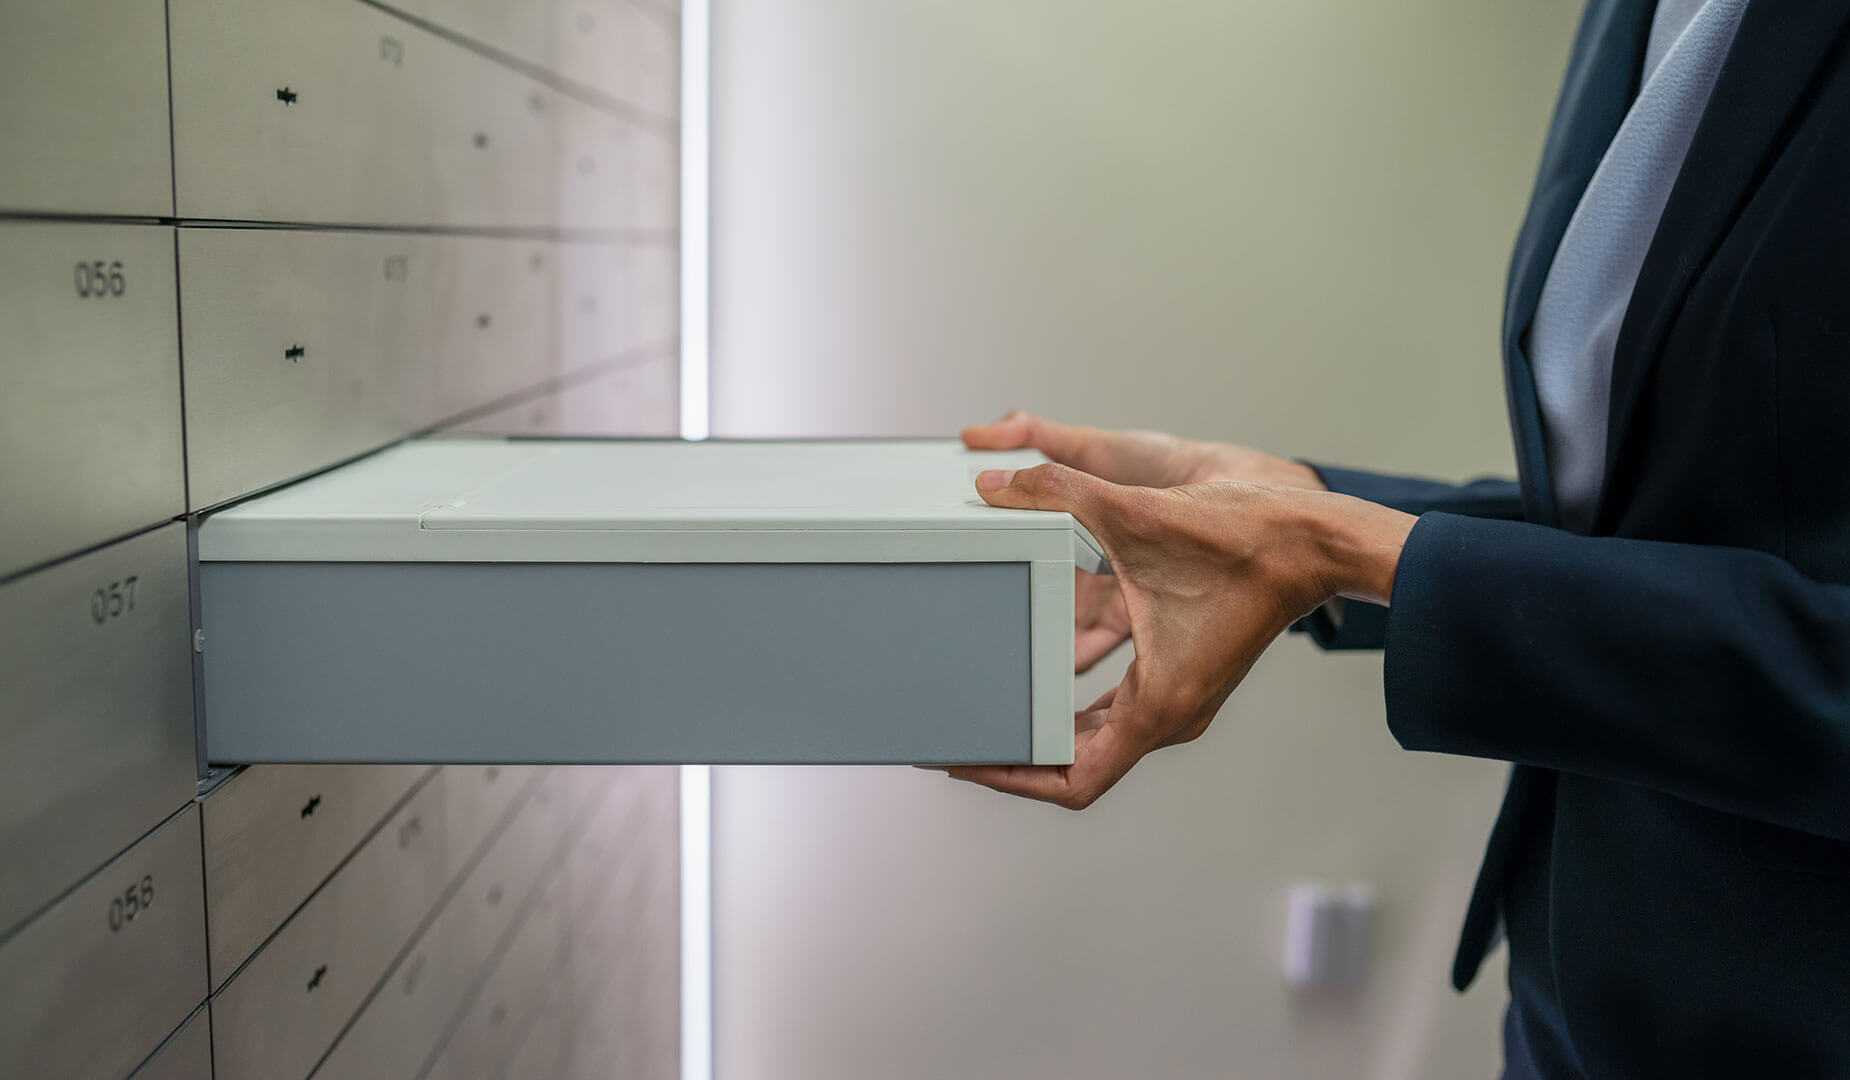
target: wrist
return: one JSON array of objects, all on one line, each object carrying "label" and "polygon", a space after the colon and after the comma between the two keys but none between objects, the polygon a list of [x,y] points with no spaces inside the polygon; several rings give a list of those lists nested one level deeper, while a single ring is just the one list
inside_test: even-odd
[{"label": "wrist", "polygon": [[1303,493],[1305,528],[1314,578],[1320,583],[1318,604],[1338,596],[1387,606],[1391,599],[1394,581],[1405,543],[1418,517],[1349,496],[1320,491]]},{"label": "wrist", "polygon": [[1188,482],[1214,482],[1229,481],[1247,483],[1270,488],[1311,491],[1327,491],[1327,487],[1316,470],[1307,464],[1237,445],[1220,443],[1200,443],[1198,463],[1191,473]]}]

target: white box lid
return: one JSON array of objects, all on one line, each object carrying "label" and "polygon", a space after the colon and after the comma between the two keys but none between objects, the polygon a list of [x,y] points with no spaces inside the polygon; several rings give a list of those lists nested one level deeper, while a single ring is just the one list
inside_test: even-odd
[{"label": "white box lid", "polygon": [[1102,573],[1108,566],[1099,544],[1069,514],[992,508],[975,495],[973,479],[982,469],[1027,467],[1045,460],[1031,451],[975,452],[949,440],[685,442],[679,441],[434,438],[413,441],[211,515],[198,531],[201,561],[949,562],[1072,559],[1079,568]]}]

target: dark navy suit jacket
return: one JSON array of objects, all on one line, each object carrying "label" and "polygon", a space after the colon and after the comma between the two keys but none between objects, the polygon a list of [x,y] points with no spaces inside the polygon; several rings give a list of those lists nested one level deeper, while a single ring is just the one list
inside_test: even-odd
[{"label": "dark navy suit jacket", "polygon": [[1541,1074],[1597,1077],[1850,1077],[1850,41],[1850,0],[1751,0],[1647,257],[1616,345],[1605,481],[1591,537],[1558,529],[1532,375],[1520,345],[1565,226],[1635,92],[1655,0],[1593,0],[1584,18],[1511,270],[1502,343],[1521,481],[1454,486],[1323,468],[1331,488],[1422,514],[1402,555],[1390,612],[1353,606],[1340,628],[1314,617],[1311,630],[1329,647],[1384,646],[1388,724],[1405,748],[1507,760],[1517,765],[1479,877],[1452,975],[1463,989],[1490,947],[1500,908],[1509,908],[1517,1005],[1548,1009],[1563,1041]]}]

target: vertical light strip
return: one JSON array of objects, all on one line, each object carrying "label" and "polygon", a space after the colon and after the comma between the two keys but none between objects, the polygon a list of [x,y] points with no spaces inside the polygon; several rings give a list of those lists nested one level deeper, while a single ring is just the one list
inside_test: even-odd
[{"label": "vertical light strip", "polygon": [[[710,435],[710,321],[709,286],[710,230],[710,0],[684,0],[682,5],[681,210],[680,432],[684,439],[701,440]],[[681,766],[681,1070],[683,1080],[713,1080],[712,831],[711,768],[703,765]]]},{"label": "vertical light strip", "polygon": [[680,355],[680,431],[683,439],[705,440],[710,432],[710,291],[710,0],[684,0],[682,7],[681,179],[680,250],[681,284]]},{"label": "vertical light strip", "polygon": [[682,1080],[713,1080],[711,830],[711,767],[703,765],[681,766],[681,988]]}]

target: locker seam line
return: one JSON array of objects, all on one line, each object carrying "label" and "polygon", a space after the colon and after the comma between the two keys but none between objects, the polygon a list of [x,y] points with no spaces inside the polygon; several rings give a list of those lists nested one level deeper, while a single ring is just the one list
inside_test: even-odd
[{"label": "locker seam line", "polygon": [[[384,828],[392,819],[430,783],[441,770],[441,766],[431,769],[418,779],[368,830],[326,875],[321,878],[304,898],[284,916],[274,928],[220,981],[211,973],[208,1001],[215,1000],[282,932],[292,921]],[[208,967],[210,971],[210,949],[208,940]],[[203,806],[201,820],[203,844]]]}]

